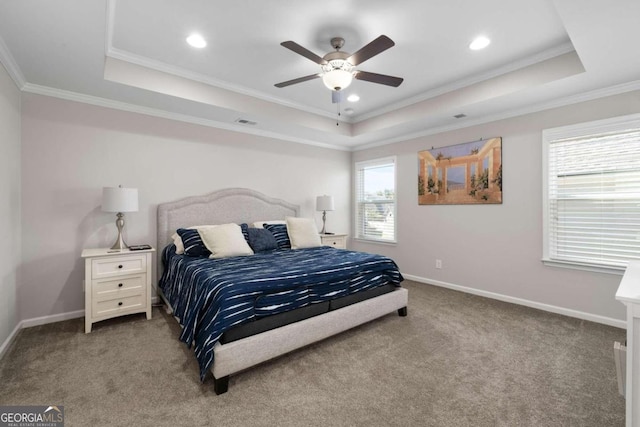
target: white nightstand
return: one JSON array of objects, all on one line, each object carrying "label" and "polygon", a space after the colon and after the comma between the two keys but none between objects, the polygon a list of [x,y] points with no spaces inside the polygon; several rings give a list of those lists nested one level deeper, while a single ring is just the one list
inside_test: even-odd
[{"label": "white nightstand", "polygon": [[151,319],[151,309],[152,252],[156,252],[154,248],[140,251],[115,251],[105,248],[97,249],[84,249],[81,256],[85,259],[85,333],[90,333],[93,323],[111,318],[134,313],[145,312],[147,319]]},{"label": "white nightstand", "polygon": [[347,249],[347,234],[341,234],[320,234],[321,241],[323,246],[331,246],[340,249]]}]

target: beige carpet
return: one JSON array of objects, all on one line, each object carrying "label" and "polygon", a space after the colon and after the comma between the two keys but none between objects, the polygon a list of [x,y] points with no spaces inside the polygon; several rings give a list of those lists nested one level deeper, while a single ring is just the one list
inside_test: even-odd
[{"label": "beige carpet", "polygon": [[215,396],[211,381],[199,383],[196,359],[178,338],[179,329],[173,318],[156,308],[151,322],[140,314],[98,323],[90,335],[83,334],[83,318],[22,330],[0,365],[0,405],[64,405],[66,426],[495,426],[624,426],[624,400],[617,392],[612,348],[614,340],[625,340],[623,330],[408,281],[410,316],[403,318],[394,314],[231,377],[229,393]]}]

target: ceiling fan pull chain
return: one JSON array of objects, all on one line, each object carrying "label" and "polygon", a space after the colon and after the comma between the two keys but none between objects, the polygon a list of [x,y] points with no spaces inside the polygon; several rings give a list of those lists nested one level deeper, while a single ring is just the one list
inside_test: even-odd
[{"label": "ceiling fan pull chain", "polygon": [[340,103],[339,101],[336,103],[337,107],[337,117],[336,126],[339,126],[339,119],[341,115],[340,110]]}]

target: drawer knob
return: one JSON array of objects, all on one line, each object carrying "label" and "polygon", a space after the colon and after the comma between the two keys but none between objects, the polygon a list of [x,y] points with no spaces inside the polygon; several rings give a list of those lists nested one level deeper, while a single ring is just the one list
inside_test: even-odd
[{"label": "drawer knob", "polygon": [[119,283],[118,286],[118,287],[122,287],[123,285],[123,283]]},{"label": "drawer knob", "polygon": [[118,304],[119,306],[123,306],[121,305],[124,303],[120,302]]},{"label": "drawer knob", "polygon": [[118,268],[121,269],[123,268],[123,265],[118,265]]}]

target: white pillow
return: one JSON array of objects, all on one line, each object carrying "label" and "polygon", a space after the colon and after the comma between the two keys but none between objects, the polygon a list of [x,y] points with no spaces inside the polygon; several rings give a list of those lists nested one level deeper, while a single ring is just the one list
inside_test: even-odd
[{"label": "white pillow", "polygon": [[292,249],[308,248],[322,246],[321,240],[314,219],[308,218],[286,217],[287,230],[291,243]]},{"label": "white pillow", "polygon": [[243,236],[240,225],[230,223],[211,227],[197,228],[204,244],[211,253],[210,258],[221,258],[237,256],[253,255],[253,252]]},{"label": "white pillow", "polygon": [[173,242],[176,247],[176,254],[183,254],[184,252],[184,245],[180,236],[176,233],[174,233],[171,237],[173,240]]},{"label": "white pillow", "polygon": [[286,221],[284,220],[269,220],[267,221],[257,221],[253,223],[253,227],[256,228],[264,228],[263,225],[264,224],[282,224],[282,225],[286,224]]}]

